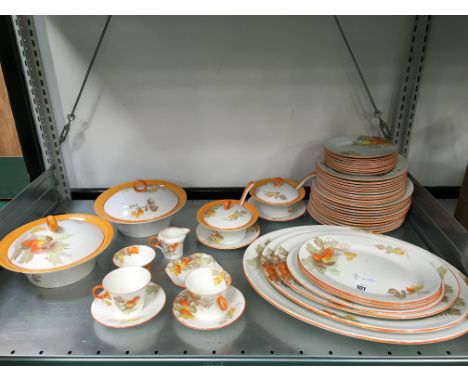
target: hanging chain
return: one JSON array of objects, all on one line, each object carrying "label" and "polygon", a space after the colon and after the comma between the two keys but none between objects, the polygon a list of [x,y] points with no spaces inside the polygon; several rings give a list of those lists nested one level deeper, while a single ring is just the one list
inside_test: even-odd
[{"label": "hanging chain", "polygon": [[59,144],[62,144],[66,139],[69,133],[71,126],[72,121],[75,119],[75,111],[77,107],[81,97],[83,91],[97,55],[109,24],[110,20],[112,16],[108,16],[93,55],[89,65],[82,83],[71,112],[67,116],[68,121],[61,132],[59,139]]},{"label": "hanging chain", "polygon": [[387,124],[383,118],[381,110],[379,110],[371,94],[367,84],[352,50],[351,47],[343,30],[337,16],[333,16],[336,22],[339,30],[346,45],[357,71],[359,75],[364,88],[374,109],[374,113],[373,116],[379,120],[379,127],[383,135],[387,140],[391,140],[391,134]]}]

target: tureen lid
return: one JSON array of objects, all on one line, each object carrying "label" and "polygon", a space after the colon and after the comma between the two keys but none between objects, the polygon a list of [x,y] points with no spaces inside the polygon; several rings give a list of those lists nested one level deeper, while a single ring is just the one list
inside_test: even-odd
[{"label": "tureen lid", "polygon": [[48,217],[36,220],[16,229],[6,236],[0,243],[0,265],[10,270],[25,273],[41,273],[67,269],[87,261],[101,253],[109,244],[113,236],[112,226],[104,220],[92,215],[80,214],[67,214]]},{"label": "tureen lid", "polygon": [[278,203],[284,203],[292,201],[298,198],[299,192],[296,188],[282,178],[274,178],[259,186],[255,190],[255,196],[260,200],[275,204]]},{"label": "tureen lid", "polygon": [[239,200],[221,200],[208,203],[201,207],[197,213],[197,218],[200,223],[201,224],[209,229],[226,230],[236,230],[245,229],[254,224],[258,217],[258,214],[254,206],[248,203],[244,203],[241,207]]},{"label": "tureen lid", "polygon": [[96,199],[95,206],[95,210],[98,215],[110,221],[129,224],[146,222],[163,219],[173,214],[182,208],[186,201],[186,194],[184,190],[176,184],[162,180],[138,180],[121,184],[113,187],[104,192]]}]

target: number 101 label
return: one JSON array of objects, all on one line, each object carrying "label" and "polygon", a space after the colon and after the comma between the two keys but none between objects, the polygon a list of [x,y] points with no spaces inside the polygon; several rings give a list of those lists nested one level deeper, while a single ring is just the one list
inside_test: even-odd
[{"label": "number 101 label", "polygon": [[376,281],[371,277],[362,275],[355,273],[354,275],[354,279],[356,283],[356,289],[361,292],[366,292],[367,288],[368,288],[369,284],[373,283]]}]

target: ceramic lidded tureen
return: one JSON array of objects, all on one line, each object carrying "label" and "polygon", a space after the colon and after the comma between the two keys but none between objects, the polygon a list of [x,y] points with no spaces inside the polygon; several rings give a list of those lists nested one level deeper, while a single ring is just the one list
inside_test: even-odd
[{"label": "ceramic lidded tureen", "polygon": [[26,274],[30,282],[37,286],[50,288],[68,285],[81,279],[91,272],[95,264],[95,257],[101,253],[111,242],[113,235],[112,226],[104,220],[92,215],[82,214],[66,214],[46,217],[36,220],[18,228],[6,236],[0,243],[0,265],[9,270]]},{"label": "ceramic lidded tureen", "polygon": [[196,216],[199,224],[211,231],[215,234],[221,232],[223,233],[223,244],[232,244],[241,241],[245,236],[248,228],[255,224],[258,217],[258,212],[252,204],[244,202],[249,190],[253,185],[253,182],[249,182],[244,191],[240,200],[219,200],[210,202],[202,206],[198,211]]},{"label": "ceramic lidded tureen", "polygon": [[185,191],[180,187],[173,183],[162,180],[137,180],[120,184],[109,189],[104,192],[96,199],[94,207],[97,214],[101,217],[109,221],[116,223],[119,231],[128,236],[135,237],[143,237],[152,235],[169,226],[171,216],[180,210],[184,205],[187,199]]},{"label": "ceramic lidded tureen", "polygon": [[271,178],[258,181],[251,191],[252,196],[261,202],[272,204],[289,204],[297,201],[303,198],[305,193],[303,188],[299,190],[296,187],[298,183],[288,179],[278,178]]},{"label": "ceramic lidded tureen", "polygon": [[306,181],[315,175],[315,171],[307,176],[299,183],[293,180],[279,177],[262,179],[256,182],[250,191],[252,198],[256,203],[260,212],[264,216],[270,216],[272,220],[289,219],[291,215],[294,215],[294,210],[290,208],[296,205],[305,197],[305,190],[303,186]]}]

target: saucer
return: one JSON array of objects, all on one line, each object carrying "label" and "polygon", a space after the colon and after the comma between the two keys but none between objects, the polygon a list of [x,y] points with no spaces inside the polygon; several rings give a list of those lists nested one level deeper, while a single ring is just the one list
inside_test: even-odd
[{"label": "saucer", "polygon": [[126,316],[115,308],[110,302],[104,300],[94,299],[91,308],[91,314],[96,321],[105,326],[113,328],[127,328],[140,325],[152,319],[160,312],[164,305],[166,298],[164,290],[158,285],[152,282],[151,281],[146,290],[147,294],[144,308],[139,315]]},{"label": "saucer", "polygon": [[154,259],[156,254],[154,249],[146,245],[133,245],[121,249],[115,253],[112,259],[115,266],[119,267],[134,266],[145,266],[151,263]]},{"label": "saucer", "polygon": [[207,246],[212,248],[224,250],[235,249],[241,248],[247,246],[259,237],[260,232],[260,228],[257,222],[256,224],[248,228],[246,235],[244,239],[238,243],[234,244],[228,244],[224,245],[220,243],[213,241],[211,234],[216,232],[222,236],[222,232],[215,231],[211,231],[199,224],[196,229],[196,235],[198,240],[203,244]]},{"label": "saucer", "polygon": [[222,269],[222,267],[216,262],[212,256],[204,253],[195,253],[195,254],[169,262],[165,269],[167,274],[173,283],[177,286],[185,288],[185,279],[188,273],[193,270],[197,269],[201,267],[212,267],[218,269]]},{"label": "saucer", "polygon": [[279,218],[272,217],[265,214],[258,208],[258,203],[254,198],[250,198],[248,202],[252,204],[257,210],[259,214],[259,217],[265,220],[276,222],[284,222],[291,221],[297,219],[301,217],[305,214],[306,210],[306,201],[302,200],[290,206],[290,213],[286,216]]},{"label": "saucer", "polygon": [[191,296],[189,291],[185,289],[178,294],[175,299],[172,307],[173,313],[177,321],[188,328],[200,330],[214,330],[222,328],[235,322],[242,314],[245,308],[245,299],[242,293],[235,287],[231,286],[227,291],[225,296],[228,301],[229,308],[224,315],[214,320],[208,321],[197,319],[196,314],[196,309],[195,305],[191,300]]}]

